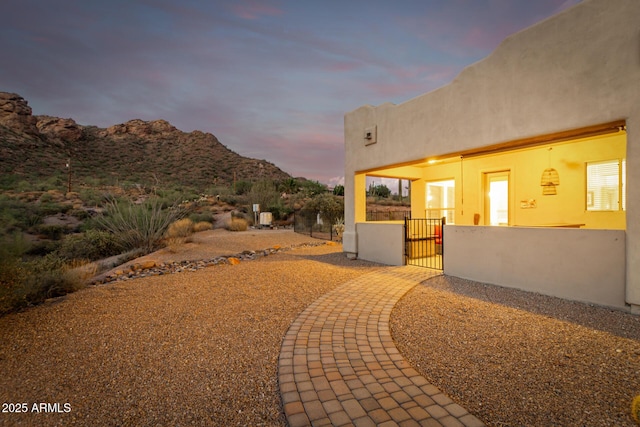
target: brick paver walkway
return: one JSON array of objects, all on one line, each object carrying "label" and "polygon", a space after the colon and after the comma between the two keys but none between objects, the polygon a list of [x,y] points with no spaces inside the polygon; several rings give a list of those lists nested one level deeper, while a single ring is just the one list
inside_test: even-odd
[{"label": "brick paver walkway", "polygon": [[433,386],[407,363],[396,348],[390,334],[389,321],[392,308],[401,297],[414,286],[439,272],[412,266],[383,269],[348,282],[314,302],[294,321],[284,339],[279,360],[279,385],[287,421],[291,427],[308,426],[457,426],[476,427],[484,424]]}]

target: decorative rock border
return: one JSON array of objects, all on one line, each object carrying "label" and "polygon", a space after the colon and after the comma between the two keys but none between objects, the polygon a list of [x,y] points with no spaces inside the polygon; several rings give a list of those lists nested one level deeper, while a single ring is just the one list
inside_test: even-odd
[{"label": "decorative rock border", "polygon": [[91,285],[105,284],[114,282],[125,281],[137,278],[178,273],[188,271],[196,271],[205,268],[221,264],[225,265],[235,265],[243,261],[247,261],[303,247],[313,247],[325,245],[333,245],[333,242],[325,241],[327,242],[308,242],[282,247],[278,245],[269,248],[258,250],[246,250],[236,254],[219,256],[207,259],[187,261],[166,262],[158,263],[152,260],[137,262],[131,264],[117,269],[112,273],[103,278],[93,281]]}]

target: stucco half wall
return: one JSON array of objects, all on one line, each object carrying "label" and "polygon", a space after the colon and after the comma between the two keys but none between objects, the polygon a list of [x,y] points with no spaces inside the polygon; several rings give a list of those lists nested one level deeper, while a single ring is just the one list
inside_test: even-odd
[{"label": "stucco half wall", "polygon": [[601,230],[507,227],[461,226],[445,226],[446,243],[444,247],[445,274],[487,283],[530,291],[572,300],[625,309],[625,232],[621,230]]},{"label": "stucco half wall", "polygon": [[392,222],[377,222],[375,223],[358,223],[357,228],[357,246],[359,250],[358,256],[363,259],[389,265],[404,265],[404,223]]}]

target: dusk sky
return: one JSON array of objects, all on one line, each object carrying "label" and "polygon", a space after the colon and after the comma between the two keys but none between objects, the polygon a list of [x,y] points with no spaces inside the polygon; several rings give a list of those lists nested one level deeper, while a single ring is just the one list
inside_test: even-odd
[{"label": "dusk sky", "polygon": [[0,9],[0,91],[15,92],[27,99],[35,114],[71,118],[80,124],[106,127],[138,118],[144,120],[164,119],[183,131],[200,130],[214,134],[223,144],[241,155],[270,161],[288,173],[333,185],[344,177],[343,115],[365,104],[400,103],[449,83],[464,67],[489,55],[505,37],[574,5],[580,0],[264,0],[4,0]]}]

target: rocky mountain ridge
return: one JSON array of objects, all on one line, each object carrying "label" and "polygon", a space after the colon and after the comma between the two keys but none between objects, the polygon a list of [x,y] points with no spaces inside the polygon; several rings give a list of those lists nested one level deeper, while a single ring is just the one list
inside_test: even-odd
[{"label": "rocky mountain ridge", "polygon": [[0,92],[0,175],[4,182],[30,181],[57,178],[66,180],[68,170],[66,166],[70,158],[73,181],[77,183],[98,182],[107,185],[128,182],[151,186],[183,186],[200,189],[215,185],[230,184],[234,179],[252,181],[266,178],[278,180],[292,177],[270,162],[244,157],[227,148],[212,134],[199,131],[183,132],[164,120],[145,121],[136,119],[104,128],[80,125],[70,118],[61,118],[43,115],[35,117],[26,100],[16,93]]}]

